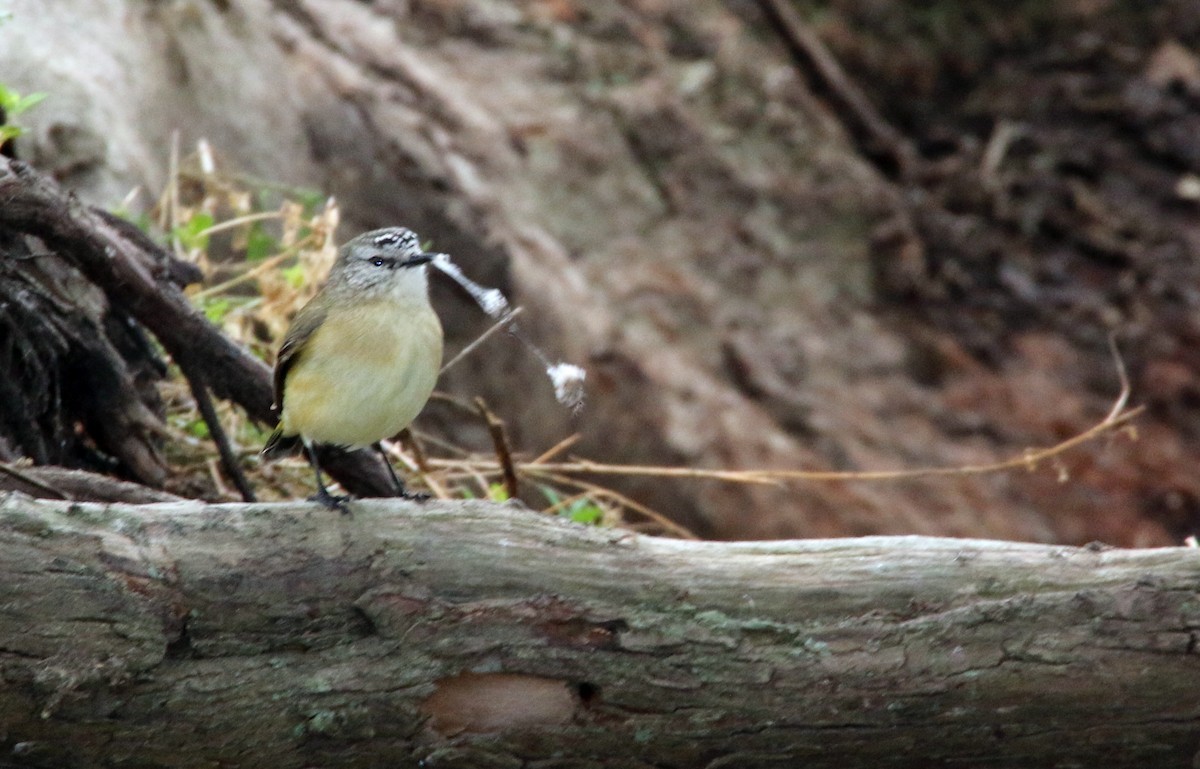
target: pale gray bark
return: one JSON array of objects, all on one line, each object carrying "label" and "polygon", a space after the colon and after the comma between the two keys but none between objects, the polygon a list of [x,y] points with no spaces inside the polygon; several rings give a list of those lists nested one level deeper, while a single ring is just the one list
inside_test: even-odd
[{"label": "pale gray bark", "polygon": [[475,502],[413,504],[396,500],[358,502],[346,516],[309,504],[208,506],[190,502],[143,506],[75,504],[8,495],[0,503],[0,639],[2,760],[22,766],[90,767],[315,766],[547,767],[978,766],[1189,766],[1200,741],[1200,668],[1194,652],[1200,620],[1200,552],[1188,549],[1110,550],[917,537],[740,543],[683,542],[569,525],[522,509]]}]

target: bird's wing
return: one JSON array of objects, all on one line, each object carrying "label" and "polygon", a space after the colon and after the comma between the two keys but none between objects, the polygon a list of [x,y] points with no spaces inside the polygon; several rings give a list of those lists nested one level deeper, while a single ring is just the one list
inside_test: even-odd
[{"label": "bird's wing", "polygon": [[324,321],[327,313],[323,306],[315,307],[311,301],[298,312],[293,320],[278,354],[274,374],[274,406],[277,413],[282,413],[286,378],[291,368],[298,360],[308,340]]}]

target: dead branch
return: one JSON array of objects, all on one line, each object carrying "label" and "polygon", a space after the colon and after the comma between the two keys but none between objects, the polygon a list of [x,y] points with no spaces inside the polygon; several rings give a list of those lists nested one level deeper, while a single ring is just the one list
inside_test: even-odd
[{"label": "dead branch", "polygon": [[855,84],[821,40],[803,21],[793,5],[785,0],[758,0],[758,5],[786,46],[798,70],[818,94],[825,95],[861,151],[889,176],[910,177],[917,167],[920,159],[911,142],[882,116],[859,87]]},{"label": "dead branch", "polygon": [[501,473],[507,498],[512,499],[518,498],[519,492],[517,474],[514,468],[514,462],[503,422],[487,405],[486,401],[481,397],[476,397],[475,404],[478,412],[487,425]]},{"label": "dead branch", "polygon": [[6,463],[0,463],[0,491],[18,491],[34,497],[63,499],[73,501],[116,502],[135,504],[184,501],[182,497],[135,483],[117,480],[107,476],[80,470],[49,466],[16,466]]},{"label": "dead branch", "polygon": [[[204,371],[206,383],[217,396],[238,403],[254,421],[273,424],[271,374],[268,366],[221,334],[185,297],[179,287],[195,277],[179,274],[182,266],[132,225],[80,202],[50,179],[22,162],[0,157],[0,226],[40,238],[47,246],[71,261],[87,278],[155,335],[167,351],[186,369]],[[365,496],[386,496],[395,492],[380,458],[369,451],[347,452],[332,450],[322,453],[322,466],[351,492]]]},{"label": "dead branch", "polygon": [[200,371],[192,368],[189,360],[186,365],[181,360],[181,370],[190,385],[197,408],[205,422],[212,440],[217,449],[222,468],[227,476],[231,480],[245,502],[255,502],[256,498],[252,488],[241,467],[233,450],[214,406],[203,375]]}]

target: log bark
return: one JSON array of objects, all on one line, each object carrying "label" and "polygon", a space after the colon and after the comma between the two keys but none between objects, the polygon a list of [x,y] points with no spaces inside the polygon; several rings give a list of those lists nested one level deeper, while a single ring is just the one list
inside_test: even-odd
[{"label": "log bark", "polygon": [[1200,744],[1200,671],[1195,649],[1200,619],[1200,551],[1180,548],[1126,551],[918,537],[741,543],[679,542],[569,524],[507,505],[366,500],[342,516],[310,504],[207,506],[192,502],[139,506],[37,501],[11,493],[0,499],[0,723],[4,760],[22,766],[650,767],[1190,766]]},{"label": "log bark", "polygon": [[[147,484],[162,485],[168,468],[161,451],[162,405],[156,386],[167,368],[142,332],[120,305],[115,305],[68,261],[43,247],[32,247],[21,231],[7,227],[10,199],[0,190],[0,311],[0,460],[26,457],[40,464],[59,464],[117,472]],[[12,161],[0,158],[0,177]]]},{"label": "log bark", "polygon": [[39,467],[0,463],[0,491],[18,491],[35,497],[75,501],[84,500],[96,502],[121,502],[133,504],[145,504],[159,502],[181,501],[185,498],[164,491],[94,473],[60,467],[47,466]]}]

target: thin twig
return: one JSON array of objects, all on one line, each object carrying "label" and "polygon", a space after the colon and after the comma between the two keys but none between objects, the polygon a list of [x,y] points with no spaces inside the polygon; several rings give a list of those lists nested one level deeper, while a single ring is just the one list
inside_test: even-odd
[{"label": "thin twig", "polygon": [[179,203],[179,190],[178,179],[180,142],[179,131],[175,129],[172,133],[169,158],[167,197],[167,202],[162,219],[165,225],[163,229],[170,234],[172,251],[177,258],[183,258],[184,254],[178,233],[177,222]]},{"label": "thin twig", "polygon": [[789,0],[758,0],[758,4],[771,25],[782,38],[797,68],[816,90],[826,94],[849,131],[863,151],[871,158],[885,157],[903,177],[909,177],[917,166],[919,157],[911,142],[879,113],[861,89],[854,83],[822,41],[804,22]]},{"label": "thin twig", "polygon": [[509,324],[522,312],[523,308],[518,306],[481,334],[473,341],[467,345],[449,361],[442,366],[439,373],[443,373],[458,363],[477,348],[492,335]]},{"label": "thin twig", "polygon": [[970,475],[983,474],[1018,468],[1034,469],[1038,463],[1065,452],[1129,422],[1144,411],[1145,407],[1138,407],[1106,420],[1084,432],[1048,448],[1025,452],[1021,456],[990,463],[952,467],[878,471],[833,471],[769,470],[717,471],[691,468],[612,465],[583,460],[561,463],[544,463],[533,467],[522,465],[521,470],[542,470],[607,475],[620,475],[708,479],[744,483],[766,483],[797,480],[821,481],[872,480],[896,480],[935,476]]},{"label": "thin twig", "polygon": [[[413,436],[417,438],[425,444],[430,444],[443,451],[463,457],[469,457],[472,453],[461,446],[432,434],[416,430],[410,426],[409,430]],[[435,392],[431,397],[436,399],[439,394]],[[427,461],[430,461],[427,454]]]},{"label": "thin twig", "polygon": [[1013,140],[1021,135],[1022,129],[1019,125],[1009,120],[1000,120],[994,128],[982,154],[980,165],[980,176],[983,182],[990,185],[996,181],[995,177]]},{"label": "thin twig", "polygon": [[475,402],[479,414],[484,418],[491,436],[498,461],[502,470],[502,477],[507,497],[514,500],[518,495],[518,482],[511,452],[507,438],[504,423],[490,410],[482,397],[476,397]]},{"label": "thin twig", "polygon": [[933,476],[972,475],[992,473],[1007,470],[1023,468],[1033,471],[1038,463],[1055,457],[1130,421],[1144,411],[1145,407],[1139,406],[1111,420],[1107,420],[1076,436],[1049,448],[1026,452],[1022,456],[996,462],[947,468],[932,468],[903,471],[887,471],[808,473],[801,471],[757,471],[758,477],[782,480],[884,480],[906,479]]},{"label": "thin twig", "polygon": [[576,443],[582,438],[582,433],[575,433],[560,441],[545,452],[530,462],[529,465],[536,465],[548,461],[552,458]]},{"label": "thin twig", "polygon": [[209,475],[213,483],[219,497],[223,497],[229,493],[229,488],[225,481],[222,477],[220,469],[221,464],[219,458],[210,457],[205,461],[205,465],[209,471]]},{"label": "thin twig", "polygon": [[742,470],[715,470],[698,468],[606,464],[584,459],[576,459],[568,462],[546,462],[537,464],[525,463],[518,464],[517,469],[524,472],[537,469],[561,472],[580,472],[602,475],[624,475],[713,480],[741,483],[754,483],[766,485],[778,484],[778,480],[771,477],[772,471]]},{"label": "thin twig", "polygon": [[1123,359],[1117,346],[1115,332],[1111,332],[1108,336],[1108,345],[1113,358],[1121,389],[1117,399],[1104,422],[1110,422],[1116,419],[1124,410],[1131,393],[1131,386]]},{"label": "thin twig", "polygon": [[282,217],[280,211],[271,211],[269,212],[261,212],[239,216],[213,225],[206,228],[197,233],[197,237],[203,237],[258,221],[273,219],[278,219]]},{"label": "thin twig", "polygon": [[446,403],[454,407],[467,414],[475,416],[479,413],[474,405],[468,400],[440,391],[435,390],[431,395],[430,399]]},{"label": "thin twig", "polygon": [[422,443],[410,428],[406,427],[397,437],[398,441],[402,444],[408,446],[412,454],[417,467],[423,474],[429,472],[428,458],[425,451]]},{"label": "thin twig", "polygon": [[229,441],[212,401],[202,374],[184,358],[176,358],[181,371],[189,383],[198,409],[208,428],[210,436],[218,451],[223,469],[238,490],[245,502],[256,502],[256,497],[238,462],[237,458],[230,446]]}]

